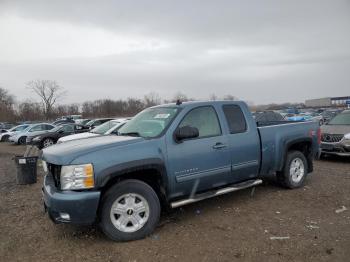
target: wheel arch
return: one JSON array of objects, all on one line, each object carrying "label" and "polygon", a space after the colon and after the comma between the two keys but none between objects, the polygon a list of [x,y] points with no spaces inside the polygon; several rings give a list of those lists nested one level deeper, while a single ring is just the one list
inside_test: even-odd
[{"label": "wheel arch", "polygon": [[162,204],[167,205],[168,203],[168,187],[169,183],[167,174],[165,166],[161,160],[157,159],[150,160],[146,160],[134,161],[127,163],[125,163],[110,167],[102,171],[99,175],[100,179],[98,184],[101,189],[102,195],[109,190],[112,186],[121,181],[129,179],[134,179],[142,181],[151,186],[155,191],[160,199]]},{"label": "wheel arch", "polygon": [[280,164],[278,172],[279,171],[281,171],[284,167],[288,152],[295,150],[303,153],[307,161],[308,167],[307,173],[308,172],[309,173],[313,171],[312,143],[312,139],[310,138],[300,138],[302,139],[298,139],[290,141],[286,143],[284,153],[282,157],[282,160]]}]

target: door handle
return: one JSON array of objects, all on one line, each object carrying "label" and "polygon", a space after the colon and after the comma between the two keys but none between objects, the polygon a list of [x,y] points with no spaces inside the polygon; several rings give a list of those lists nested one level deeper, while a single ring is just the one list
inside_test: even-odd
[{"label": "door handle", "polygon": [[216,149],[222,149],[227,147],[228,146],[222,143],[219,142],[217,143],[211,148]]}]

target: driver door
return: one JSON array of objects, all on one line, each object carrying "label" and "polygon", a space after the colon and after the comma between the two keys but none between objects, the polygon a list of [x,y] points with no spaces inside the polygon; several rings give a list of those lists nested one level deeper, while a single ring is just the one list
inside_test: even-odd
[{"label": "driver door", "polygon": [[229,153],[227,145],[227,138],[223,135],[218,117],[215,108],[211,106],[202,106],[193,109],[187,113],[181,121],[178,127],[189,126],[197,128],[200,135],[196,138],[184,140],[178,143],[171,137],[168,142],[168,163],[170,174],[173,184],[172,197],[176,197],[193,194],[197,192],[221,186],[227,183],[230,178],[231,166]]}]

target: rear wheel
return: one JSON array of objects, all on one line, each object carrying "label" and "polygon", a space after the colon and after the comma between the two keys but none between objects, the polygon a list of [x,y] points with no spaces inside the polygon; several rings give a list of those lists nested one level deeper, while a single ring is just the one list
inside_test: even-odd
[{"label": "rear wheel", "polygon": [[147,184],[138,180],[130,180],[132,179],[120,182],[109,189],[103,197],[100,218],[100,227],[107,236],[113,240],[118,241],[127,241],[140,239],[145,237],[152,233],[157,225],[160,215],[160,202],[158,197],[154,190]]},{"label": "rear wheel", "polygon": [[279,183],[283,186],[287,188],[297,188],[303,186],[305,178],[306,178],[308,167],[307,161],[303,153],[299,151],[290,151],[287,155],[285,163],[282,171],[278,172],[277,173],[277,179]]},{"label": "rear wheel", "polygon": [[50,138],[45,138],[42,143],[42,148],[45,148],[50,146],[54,144],[54,140]]}]

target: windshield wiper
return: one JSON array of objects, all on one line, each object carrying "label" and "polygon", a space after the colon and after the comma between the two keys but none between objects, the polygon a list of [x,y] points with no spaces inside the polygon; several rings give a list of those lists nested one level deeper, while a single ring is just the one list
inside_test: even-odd
[{"label": "windshield wiper", "polygon": [[140,132],[127,132],[125,133],[118,133],[118,135],[123,136],[132,136],[138,137],[142,136],[138,133]]}]

